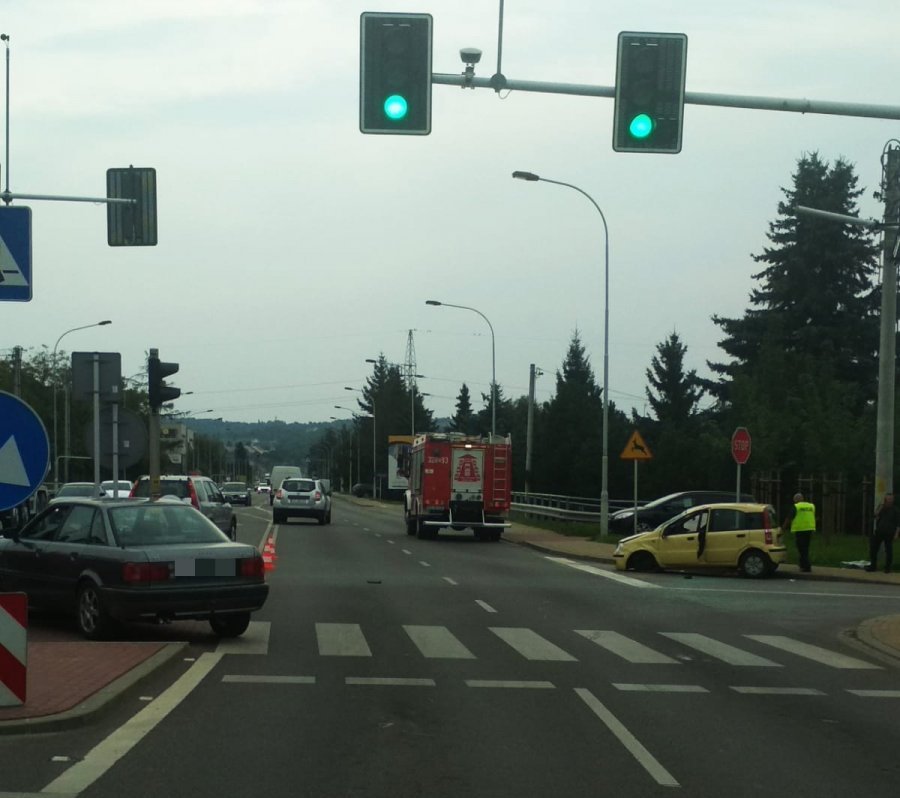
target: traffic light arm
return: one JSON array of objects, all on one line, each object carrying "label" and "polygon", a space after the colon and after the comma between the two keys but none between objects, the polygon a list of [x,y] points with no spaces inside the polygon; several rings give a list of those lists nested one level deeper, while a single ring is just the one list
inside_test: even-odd
[{"label": "traffic light arm", "polygon": [[[726,107],[787,112],[896,120],[900,120],[900,106],[757,96],[738,95],[685,91],[684,104]],[[518,80],[507,78],[504,88],[515,91],[614,98],[616,87],[580,84]],[[478,88],[495,89],[491,78],[472,77],[467,83],[464,75],[456,74],[432,73],[432,84]]]}]

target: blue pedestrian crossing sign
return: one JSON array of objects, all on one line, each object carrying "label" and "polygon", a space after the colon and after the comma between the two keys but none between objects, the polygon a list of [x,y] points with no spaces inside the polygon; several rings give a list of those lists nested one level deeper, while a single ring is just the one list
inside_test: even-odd
[{"label": "blue pedestrian crossing sign", "polygon": [[0,512],[16,506],[30,497],[42,483],[49,469],[49,459],[50,451],[48,435],[41,419],[30,406],[14,395],[0,391]]},{"label": "blue pedestrian crossing sign", "polygon": [[8,207],[0,208],[0,301],[30,301],[32,297],[32,258],[31,209],[27,207]]}]

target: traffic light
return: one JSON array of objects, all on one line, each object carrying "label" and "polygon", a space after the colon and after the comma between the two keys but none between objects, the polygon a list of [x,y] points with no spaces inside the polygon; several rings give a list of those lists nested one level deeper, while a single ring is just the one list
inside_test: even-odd
[{"label": "traffic light", "polygon": [[431,130],[432,23],[431,14],[395,14],[364,11],[361,15],[360,48],[360,132],[368,134],[428,135]]},{"label": "traffic light", "polygon": [[613,141],[613,149],[618,152],[677,153],[681,150],[686,62],[687,38],[686,34],[620,32],[618,42]]},{"label": "traffic light", "polygon": [[148,394],[151,411],[156,412],[165,403],[176,399],[182,394],[180,389],[166,384],[163,379],[179,371],[179,363],[161,362],[153,349],[148,359]]}]

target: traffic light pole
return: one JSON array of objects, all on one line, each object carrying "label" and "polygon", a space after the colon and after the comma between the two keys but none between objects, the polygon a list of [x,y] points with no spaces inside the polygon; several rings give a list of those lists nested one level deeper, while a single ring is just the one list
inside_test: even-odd
[{"label": "traffic light pole", "polygon": [[[685,91],[684,104],[689,104],[799,113],[900,120],[900,106],[755,96]],[[468,77],[461,74],[432,73],[432,84],[477,88],[487,88],[497,91],[516,91],[615,98],[615,87],[580,84],[518,80],[510,79],[497,75],[491,78]]]}]

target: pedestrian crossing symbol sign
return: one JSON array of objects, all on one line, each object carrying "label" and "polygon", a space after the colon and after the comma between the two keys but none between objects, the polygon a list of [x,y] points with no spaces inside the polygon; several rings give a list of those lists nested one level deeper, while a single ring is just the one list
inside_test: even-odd
[{"label": "pedestrian crossing symbol sign", "polygon": [[638,430],[634,430],[620,456],[621,460],[644,461],[650,461],[653,457],[652,453],[640,434]]}]

